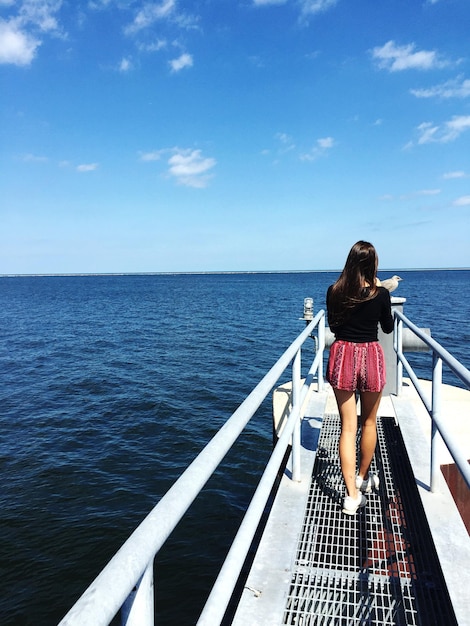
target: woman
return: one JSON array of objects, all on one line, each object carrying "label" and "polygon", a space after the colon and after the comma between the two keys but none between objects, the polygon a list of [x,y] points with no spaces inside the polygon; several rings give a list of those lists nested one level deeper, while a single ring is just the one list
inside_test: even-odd
[{"label": "woman", "polygon": [[[339,446],[341,468],[347,492],[343,504],[343,512],[352,515],[367,503],[363,493],[379,486],[378,477],[368,472],[376,446],[376,417],[385,381],[385,362],[383,350],[378,341],[378,323],[386,334],[393,331],[393,321],[389,291],[379,285],[377,278],[378,259],[374,246],[366,241],[358,241],[351,249],[340,277],[327,291],[327,309],[330,328],[335,336],[335,342],[331,345],[327,371],[327,379],[333,387],[341,419],[341,432]],[[361,411],[361,430],[359,471],[356,477],[356,440],[357,428],[356,391],[360,393]]]}]

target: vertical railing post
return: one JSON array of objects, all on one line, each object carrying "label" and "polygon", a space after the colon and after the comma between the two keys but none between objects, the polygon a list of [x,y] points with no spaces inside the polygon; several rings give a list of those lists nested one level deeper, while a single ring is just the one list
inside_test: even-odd
[{"label": "vertical railing post", "polygon": [[300,426],[300,411],[301,381],[301,349],[300,347],[294,358],[292,366],[292,411],[296,411],[298,415],[292,436],[292,479],[295,481],[300,482],[301,478],[300,467],[300,445],[301,441]]},{"label": "vertical railing post", "polygon": [[320,319],[318,325],[318,336],[319,348],[322,353],[322,357],[318,365],[317,375],[318,383],[318,390],[319,392],[323,390],[324,383],[323,372],[323,359],[325,344],[325,314]]},{"label": "vertical railing post", "polygon": [[123,605],[121,611],[121,626],[154,626],[154,590],[153,567],[153,560],[151,560],[138,583]]},{"label": "vertical railing post", "polygon": [[395,316],[395,327],[394,331],[395,335],[395,349],[397,357],[396,382],[396,391],[397,395],[400,395],[402,391],[403,379],[403,366],[402,362],[399,357],[403,354],[403,321]]},{"label": "vertical railing post", "polygon": [[[397,395],[398,391],[396,387],[397,381],[397,364],[398,362],[394,343],[395,339],[394,335],[383,332],[379,325],[378,334],[378,338],[384,352],[387,377],[385,386],[383,390],[383,394],[384,396],[392,394]],[[392,296],[391,299],[392,315],[394,315],[395,311],[401,313],[403,309],[403,304],[407,299]]]},{"label": "vertical railing post", "polygon": [[435,420],[436,416],[439,420],[441,410],[442,384],[442,360],[433,350],[432,396],[431,415],[431,455],[430,464],[431,468],[430,483],[431,492],[435,492],[439,490],[440,475],[439,450],[441,438]]}]

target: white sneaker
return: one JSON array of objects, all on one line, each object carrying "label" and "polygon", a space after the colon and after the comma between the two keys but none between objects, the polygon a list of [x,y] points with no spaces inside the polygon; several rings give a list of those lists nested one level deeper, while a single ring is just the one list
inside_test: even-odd
[{"label": "white sneaker", "polygon": [[342,508],[343,513],[350,515],[354,515],[358,509],[365,506],[367,502],[366,498],[360,491],[356,499],[355,499],[350,496],[345,496],[343,503],[343,510]]},{"label": "white sneaker", "polygon": [[380,481],[378,476],[369,472],[367,478],[363,479],[356,475],[356,486],[361,492],[366,493],[370,493],[373,488],[377,490],[379,487]]}]

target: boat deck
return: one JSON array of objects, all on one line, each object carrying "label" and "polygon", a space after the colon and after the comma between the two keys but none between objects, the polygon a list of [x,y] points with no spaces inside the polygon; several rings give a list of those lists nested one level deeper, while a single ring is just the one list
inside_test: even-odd
[{"label": "boat deck", "polygon": [[[354,516],[345,516],[341,510],[343,484],[337,451],[340,425],[336,404],[331,389],[311,393],[302,423],[302,481],[293,483],[288,465],[285,471],[232,624],[239,626],[255,626],[332,624],[435,625],[470,624],[469,574],[470,542],[464,524],[444,480],[439,494],[431,494],[428,487],[429,445],[425,444],[429,419],[413,388],[407,384],[402,395],[383,397],[378,418],[378,444],[372,468],[380,477],[380,488],[368,495],[368,505]],[[464,404],[468,415],[470,393],[461,389],[447,392],[457,395],[455,410]]]}]

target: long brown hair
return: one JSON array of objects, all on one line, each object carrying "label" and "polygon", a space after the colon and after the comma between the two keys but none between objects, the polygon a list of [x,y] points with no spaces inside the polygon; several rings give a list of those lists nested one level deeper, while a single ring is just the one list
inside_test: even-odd
[{"label": "long brown hair", "polygon": [[378,260],[376,250],[371,243],[361,240],[354,244],[349,253],[341,275],[331,288],[328,307],[330,325],[338,325],[345,322],[356,305],[360,303],[374,298],[377,292],[376,279]]}]

